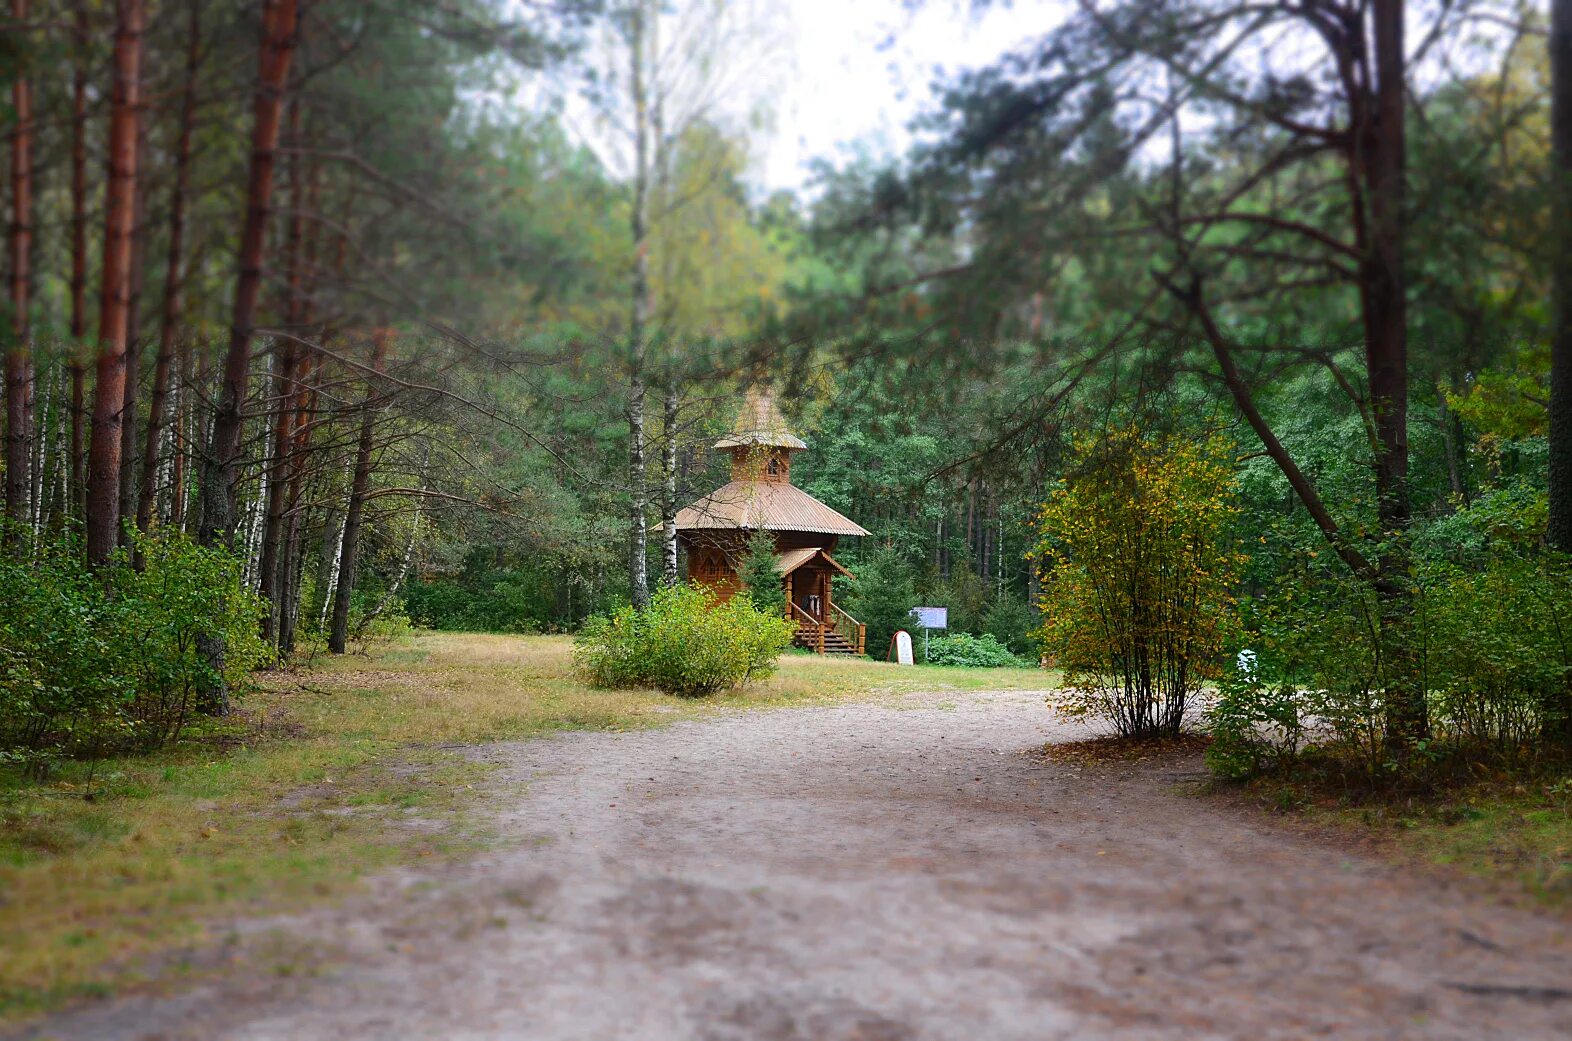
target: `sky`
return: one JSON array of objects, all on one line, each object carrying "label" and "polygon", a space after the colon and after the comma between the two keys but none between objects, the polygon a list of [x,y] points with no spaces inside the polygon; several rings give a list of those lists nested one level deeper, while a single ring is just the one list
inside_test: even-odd
[{"label": "sky", "polygon": [[[1052,30],[1073,13],[1077,0],[991,0],[976,14],[974,0],[671,0],[663,51],[682,53],[681,40],[713,34],[718,63],[706,66],[709,86],[696,110],[746,137],[751,160],[748,177],[759,196],[783,189],[813,196],[811,162],[823,158],[839,166],[860,153],[883,159],[905,155],[911,143],[910,122],[934,104],[933,84],[961,71],[993,64],[999,56]],[[615,175],[625,176],[632,163],[628,129],[574,91],[560,100],[567,127],[597,153]],[[1261,60],[1289,67],[1320,58],[1318,48],[1299,55],[1309,38],[1289,29],[1262,46]],[[610,36],[591,48],[589,65],[616,78],[626,67],[626,56]],[[1489,47],[1473,55],[1447,48],[1452,76],[1458,67],[1487,67]],[[1415,14],[1409,37],[1419,39],[1429,24]],[[1487,26],[1466,36],[1471,42],[1490,36]]]},{"label": "sky", "polygon": [[[907,125],[930,104],[935,77],[990,64],[1006,51],[1051,29],[1072,9],[1075,0],[994,0],[976,15],[969,0],[724,0],[727,27],[714,31],[726,40],[714,78],[722,84],[718,98],[706,98],[706,114],[743,131],[749,143],[751,180],[761,195],[780,189],[811,192],[811,160],[846,161],[855,147],[883,158],[903,154],[910,142]],[[627,128],[588,101],[578,86],[558,98],[568,130],[591,147],[614,172],[625,176],[631,162]],[[676,0],[665,20],[664,47],[682,50],[675,38],[702,31],[694,26],[719,25],[709,14],[717,0]],[[622,76],[627,59],[618,38],[607,30],[588,47],[586,64],[602,78]],[[552,88],[521,78],[513,104],[536,105],[535,90]]]},{"label": "sky", "polygon": [[902,0],[781,0],[788,29],[780,43],[792,71],[772,102],[774,128],[755,142],[755,175],[766,189],[802,189],[809,177],[808,163],[815,158],[846,159],[852,142],[860,142],[881,154],[899,154],[910,141],[906,125],[930,103],[932,83],[939,69],[948,72],[989,64],[1003,52],[1054,27],[1070,8],[1069,0],[1017,0],[1007,5],[997,3],[974,17],[966,0],[929,0],[912,12]]}]

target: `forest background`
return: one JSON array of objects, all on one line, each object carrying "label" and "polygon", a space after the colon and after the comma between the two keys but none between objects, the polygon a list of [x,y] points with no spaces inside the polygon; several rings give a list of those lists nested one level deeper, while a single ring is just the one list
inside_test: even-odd
[{"label": "forest background", "polygon": [[[1446,720],[1503,749],[1540,748],[1540,735],[1572,730],[1572,642],[1556,620],[1566,587],[1549,546],[1572,544],[1569,392],[1552,381],[1568,204],[1552,144],[1551,22],[1532,4],[1118,2],[1082,5],[987,66],[942,78],[905,154],[821,163],[803,191],[762,191],[751,174],[779,78],[769,6],[711,0],[554,3],[141,0],[12,3],[6,34],[6,498],[10,619],[12,747],[60,747],[89,690],[160,692],[116,724],[155,743],[195,707],[222,711],[227,677],[318,640],[332,648],[406,618],[434,628],[560,632],[683,574],[667,522],[681,505],[725,481],[709,448],[750,381],[769,379],[809,448],[793,480],[874,533],[838,555],[861,578],[845,599],[869,624],[874,649],[917,601],[949,606],[952,626],[1037,654],[1039,507],[1090,458],[1075,445],[1132,427],[1157,440],[1226,437],[1237,450],[1240,645],[1281,650],[1279,676],[1331,675],[1359,706],[1350,728],[1372,727],[1374,769]],[[1456,688],[1485,702],[1432,708],[1425,692]],[[94,574],[130,563],[114,596]],[[1306,601],[1333,620],[1319,629],[1295,614]]]}]

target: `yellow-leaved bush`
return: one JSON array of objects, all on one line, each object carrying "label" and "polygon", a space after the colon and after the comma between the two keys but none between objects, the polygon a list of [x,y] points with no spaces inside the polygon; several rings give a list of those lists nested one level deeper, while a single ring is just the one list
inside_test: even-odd
[{"label": "yellow-leaved bush", "polygon": [[1120,431],[1074,444],[1074,464],[1039,512],[1040,540],[1030,556],[1041,575],[1041,640],[1047,657],[1066,673],[1066,684],[1053,698],[1054,706],[1072,716],[1100,716],[1110,721],[1121,734],[1135,736],[1177,733],[1198,690],[1221,673],[1226,643],[1237,619],[1234,591],[1244,558],[1237,548],[1235,455],[1223,437],[1156,437],[1133,431]]}]

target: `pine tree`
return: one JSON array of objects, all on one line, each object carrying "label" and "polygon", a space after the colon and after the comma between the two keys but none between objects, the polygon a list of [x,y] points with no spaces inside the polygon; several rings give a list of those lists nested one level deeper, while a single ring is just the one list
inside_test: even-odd
[{"label": "pine tree", "polygon": [[887,658],[895,632],[915,626],[909,614],[917,602],[912,568],[900,554],[889,548],[881,548],[858,562],[855,569],[858,577],[846,596],[853,612],[867,627],[867,653],[876,659]]},{"label": "pine tree", "polygon": [[739,574],[749,597],[757,610],[766,614],[778,617],[785,616],[786,604],[781,575],[777,567],[775,540],[769,533],[759,529],[749,540]]}]

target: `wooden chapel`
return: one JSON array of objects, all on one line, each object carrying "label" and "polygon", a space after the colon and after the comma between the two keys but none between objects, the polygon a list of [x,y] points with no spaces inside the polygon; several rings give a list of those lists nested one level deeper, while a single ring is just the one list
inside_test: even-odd
[{"label": "wooden chapel", "polygon": [[759,387],[750,389],[732,431],[712,446],[731,455],[731,481],[678,512],[675,521],[679,541],[686,550],[689,581],[710,588],[724,600],[742,590],[739,568],[753,534],[760,530],[773,534],[788,618],[796,624],[795,643],[819,653],[865,654],[866,627],[833,602],[833,575],[853,576],[831,556],[840,537],[869,535],[865,529],[791,483],[792,456],[808,445],[789,430],[769,391]]}]

